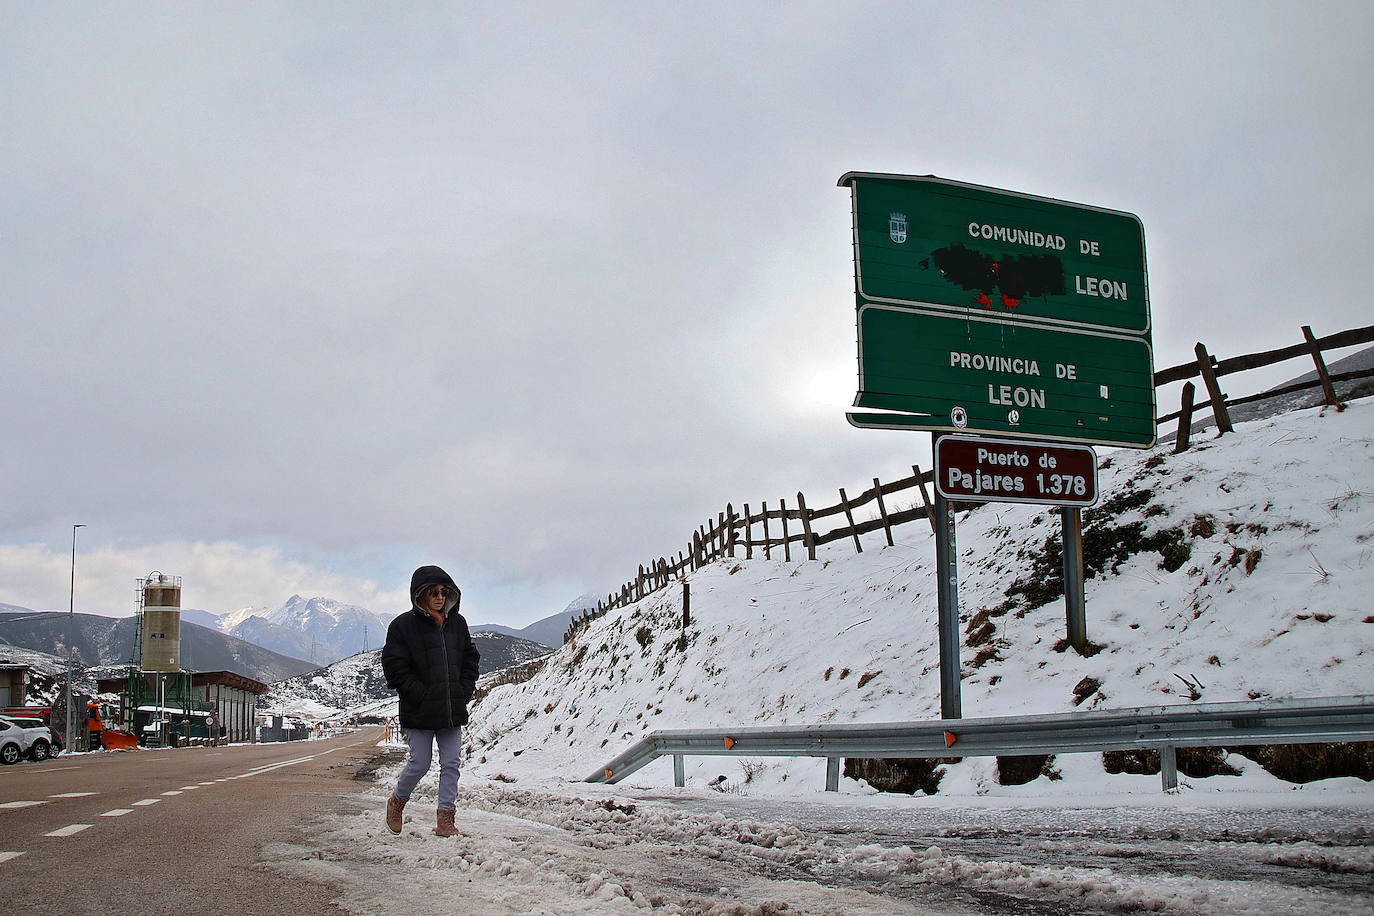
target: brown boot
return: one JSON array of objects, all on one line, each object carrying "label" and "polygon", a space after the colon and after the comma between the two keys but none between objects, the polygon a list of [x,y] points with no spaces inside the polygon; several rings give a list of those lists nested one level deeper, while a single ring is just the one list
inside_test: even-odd
[{"label": "brown boot", "polygon": [[456,836],[460,835],[455,826],[455,809],[437,809],[437,825],[434,832],[437,836],[444,837]]},{"label": "brown boot", "polygon": [[406,801],[398,798],[393,794],[387,799],[386,824],[389,831],[395,834],[401,834],[403,820],[402,816]]}]

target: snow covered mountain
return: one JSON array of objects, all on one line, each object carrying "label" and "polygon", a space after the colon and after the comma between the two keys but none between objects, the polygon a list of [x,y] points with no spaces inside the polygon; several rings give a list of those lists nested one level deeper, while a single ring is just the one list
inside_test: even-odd
[{"label": "snow covered mountain", "polygon": [[[263,707],[309,720],[323,720],[346,714],[396,715],[396,695],[386,686],[380,663],[380,649],[357,654],[316,671],[276,683],[263,702]],[[476,632],[471,635],[480,655],[479,674],[483,675],[547,655],[550,650],[544,645],[504,634],[489,632]]]},{"label": "snow covered mountain", "polygon": [[220,631],[279,653],[325,665],[382,644],[391,616],[383,617],[364,608],[324,597],[307,598],[294,594],[282,607],[272,611],[264,607],[245,608],[217,617],[215,625]]},{"label": "snow covered mountain", "polygon": [[541,619],[523,628],[512,628],[497,624],[480,624],[472,627],[472,632],[497,632],[540,643],[551,648],[557,648],[563,644],[563,637],[572,621],[587,611],[595,609],[598,600],[590,595],[583,595],[575,599],[560,612]]},{"label": "snow covered mountain", "polygon": [[[985,504],[958,514],[963,714],[978,717],[1152,705],[1368,693],[1374,681],[1374,621],[1367,598],[1374,570],[1374,402],[1364,400],[1343,411],[1307,409],[1249,423],[1176,456],[1166,443],[1151,451],[1105,450],[1099,455],[1101,504],[1084,513],[1088,636],[1095,649],[1087,658],[1066,648],[1057,514],[1039,505]],[[591,623],[526,682],[493,688],[478,705],[467,733],[472,773],[503,781],[579,780],[653,728],[928,720],[940,718],[934,546],[929,527],[911,524],[895,529],[896,547],[871,536],[857,555],[846,540],[822,547],[816,561],[727,558],[691,574],[692,622],[682,629],[681,588],[665,589]],[[1101,755],[1070,755],[1058,764],[1080,781],[1060,784],[1052,762],[1030,786],[1002,787],[996,762],[974,758],[940,767],[935,780],[969,794],[1078,792],[1084,784],[1158,793],[1158,778],[1107,773]],[[812,792],[823,782],[824,760],[687,757],[688,782],[786,794]],[[671,763],[665,758],[629,777],[635,785],[671,786]],[[1254,784],[1272,785],[1274,778],[1239,753],[1224,762]],[[872,791],[847,778],[842,791]]]}]

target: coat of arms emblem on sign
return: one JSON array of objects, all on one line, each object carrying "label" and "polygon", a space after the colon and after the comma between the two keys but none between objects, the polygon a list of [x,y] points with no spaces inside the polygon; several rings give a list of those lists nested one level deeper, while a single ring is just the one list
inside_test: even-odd
[{"label": "coat of arms emblem on sign", "polygon": [[906,214],[898,212],[891,212],[889,215],[889,229],[890,237],[894,243],[904,243],[907,238],[907,219]]}]

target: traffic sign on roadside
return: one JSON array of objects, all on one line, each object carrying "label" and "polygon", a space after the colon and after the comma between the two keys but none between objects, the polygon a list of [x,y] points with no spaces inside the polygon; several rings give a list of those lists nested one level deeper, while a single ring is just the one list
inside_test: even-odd
[{"label": "traffic sign on roadside", "polygon": [[934,461],[936,490],[947,499],[978,502],[989,501],[1084,507],[1093,506],[1098,500],[1096,455],[1091,447],[978,437],[942,436],[936,440]]},{"label": "traffic sign on roadside", "polygon": [[985,433],[1094,444],[1151,447],[1156,441],[1152,351],[1143,230],[1133,214],[934,178],[850,172],[839,179],[853,194],[853,229],[859,351],[859,388],[853,407],[890,413],[849,412],[850,423],[861,427]]},{"label": "traffic sign on roadside", "polygon": [[1012,435],[1048,440],[1145,447],[1155,442],[1155,403],[1149,342],[1128,336],[1109,336],[1013,323],[979,315],[961,317],[865,303],[859,310],[859,388],[854,407],[905,413],[849,413],[853,426]]},{"label": "traffic sign on roadside", "polygon": [[1083,329],[1147,335],[1150,328],[1143,227],[1134,214],[925,176],[911,176],[850,172],[838,182],[853,189],[856,292],[861,301],[934,307],[961,313],[965,308],[1008,314],[1020,320]]}]

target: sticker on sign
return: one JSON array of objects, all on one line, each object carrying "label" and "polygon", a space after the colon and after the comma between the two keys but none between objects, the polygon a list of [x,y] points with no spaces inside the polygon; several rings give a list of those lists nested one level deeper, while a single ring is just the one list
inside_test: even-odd
[{"label": "sticker on sign", "polygon": [[935,483],[940,494],[949,500],[1013,502],[1080,507],[1094,506],[1098,498],[1096,454],[1091,447],[1017,440],[959,436],[940,436],[935,445]]}]

